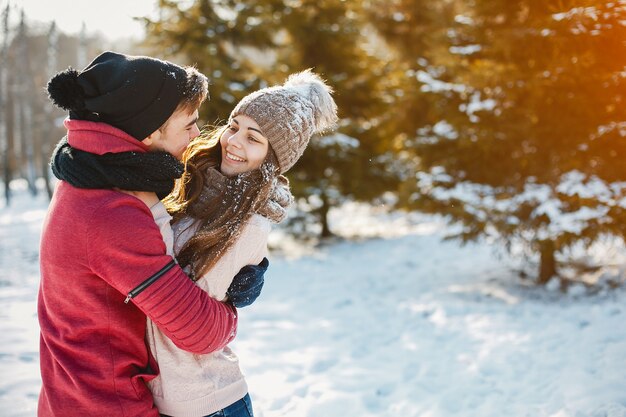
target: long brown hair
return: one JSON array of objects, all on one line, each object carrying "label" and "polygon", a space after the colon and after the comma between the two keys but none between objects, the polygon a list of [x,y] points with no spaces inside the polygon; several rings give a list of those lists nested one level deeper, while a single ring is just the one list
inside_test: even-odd
[{"label": "long brown hair", "polygon": [[[222,151],[219,142],[221,135],[229,126],[222,126],[209,131],[205,131],[190,143],[183,156],[185,171],[181,178],[177,180],[173,191],[163,201],[168,211],[177,222],[187,215],[200,222],[198,229],[190,239],[183,246],[177,256],[177,260],[182,267],[190,265],[192,278],[197,279],[204,275],[215,264],[219,258],[233,243],[247,220],[268,200],[274,179],[279,171],[277,160],[273,150],[269,147],[267,156],[259,169],[231,177],[225,177],[214,172],[220,169]],[[219,178],[220,184],[207,183],[210,177]]]}]

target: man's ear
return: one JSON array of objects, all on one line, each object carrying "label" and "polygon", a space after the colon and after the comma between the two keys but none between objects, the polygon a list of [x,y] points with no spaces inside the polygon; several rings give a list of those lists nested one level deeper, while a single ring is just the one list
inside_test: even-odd
[{"label": "man's ear", "polygon": [[141,141],[144,145],[148,146],[152,146],[152,145],[157,139],[157,137],[161,135],[161,134],[160,130],[156,130],[155,132],[151,133],[148,137]]}]

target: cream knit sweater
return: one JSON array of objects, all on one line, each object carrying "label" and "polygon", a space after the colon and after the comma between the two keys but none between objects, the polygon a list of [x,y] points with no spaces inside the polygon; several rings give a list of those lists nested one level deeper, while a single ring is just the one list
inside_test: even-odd
[{"label": "cream knit sweater", "polygon": [[[219,351],[203,355],[194,354],[178,349],[148,318],[147,331],[147,340],[152,353],[159,366],[159,375],[148,384],[159,412],[175,417],[201,417],[223,409],[245,396],[248,391],[246,383],[240,370],[237,356],[227,347]],[[219,300],[224,300],[226,292],[233,278],[243,266],[260,263],[267,254],[267,240],[271,226],[268,219],[254,214],[243,228],[238,239],[219,259],[213,268],[197,281],[197,285]],[[170,217],[160,201],[150,209],[161,232],[169,253],[177,253],[197,229],[198,225],[190,218],[185,218],[170,228]]]}]

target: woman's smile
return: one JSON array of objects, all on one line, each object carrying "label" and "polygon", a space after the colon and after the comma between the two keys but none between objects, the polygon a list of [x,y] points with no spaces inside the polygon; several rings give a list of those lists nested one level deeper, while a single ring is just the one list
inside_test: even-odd
[{"label": "woman's smile", "polygon": [[239,157],[227,151],[226,154],[227,159],[228,159],[235,162],[246,162],[246,159]]}]

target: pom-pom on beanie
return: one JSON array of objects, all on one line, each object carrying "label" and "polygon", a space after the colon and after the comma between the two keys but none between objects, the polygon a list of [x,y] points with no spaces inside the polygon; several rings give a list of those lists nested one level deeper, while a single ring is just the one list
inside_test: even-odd
[{"label": "pom-pom on beanie", "polygon": [[244,97],[237,105],[231,113],[231,120],[238,115],[245,115],[255,120],[259,126],[263,134],[268,140],[278,160],[280,173],[284,173],[292,167],[302,155],[310,139],[314,134],[318,134],[333,128],[337,121],[337,107],[332,97],[332,89],[316,74],[309,70],[290,75],[282,86],[275,86],[259,90]]},{"label": "pom-pom on beanie", "polygon": [[187,70],[175,64],[146,56],[131,56],[108,51],[98,56],[80,72],[70,68],[55,75],[47,84],[48,95],[55,105],[69,111],[70,119],[86,120],[106,123],[122,130],[141,141],[162,126],[174,112],[183,98]]}]

